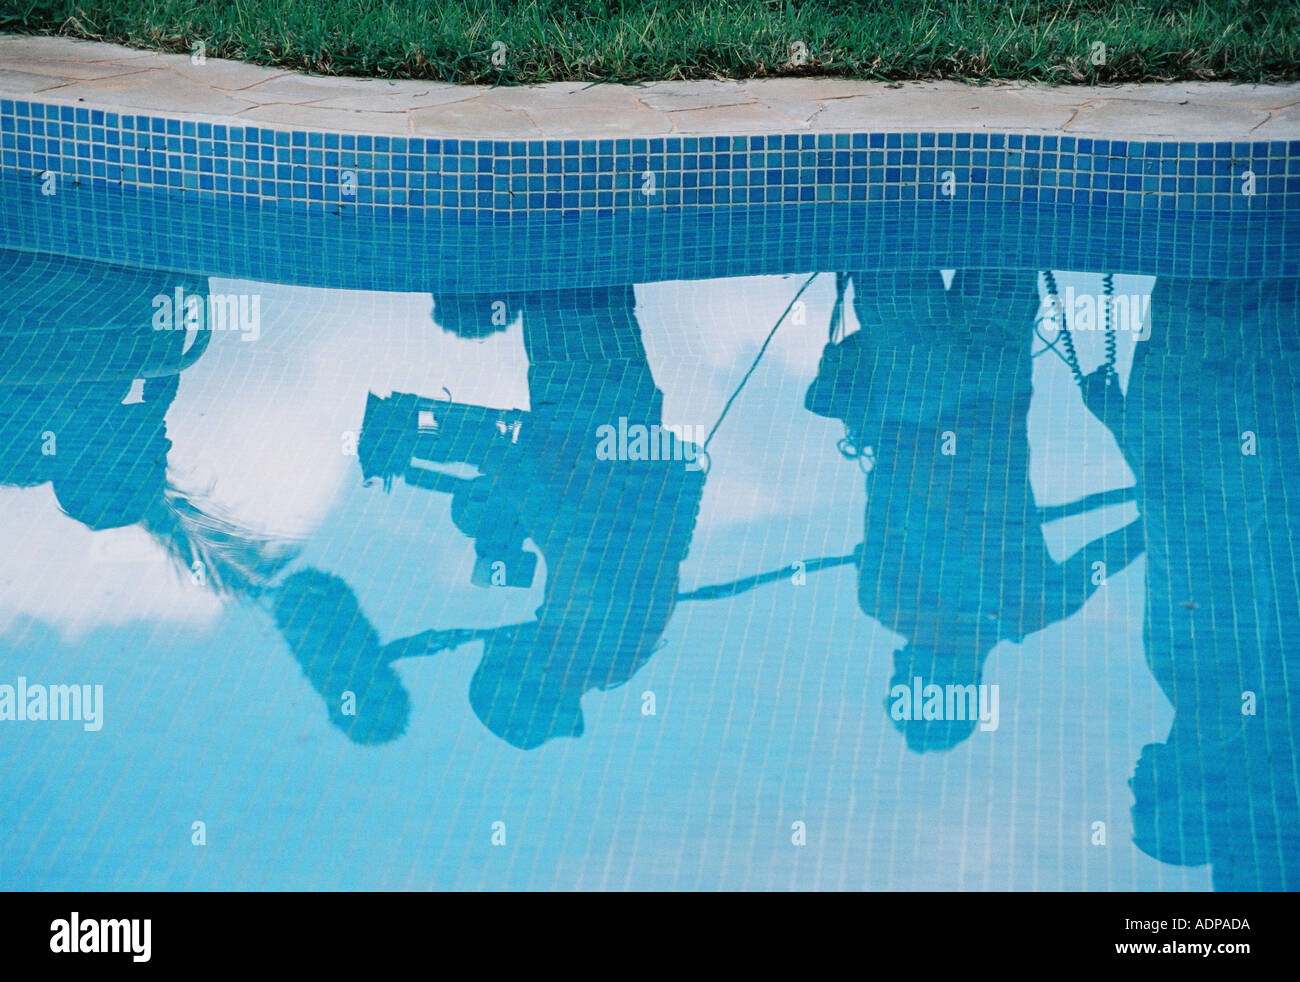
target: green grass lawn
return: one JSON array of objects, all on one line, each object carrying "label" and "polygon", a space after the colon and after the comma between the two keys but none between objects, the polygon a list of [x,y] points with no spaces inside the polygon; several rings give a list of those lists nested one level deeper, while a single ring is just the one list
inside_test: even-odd
[{"label": "green grass lawn", "polygon": [[1053,2],[974,0],[579,0],[39,0],[0,0],[0,31],[61,34],[182,52],[201,39],[209,55],[323,73],[446,80],[461,83],[743,77],[808,74],[887,79],[1032,79],[1058,82],[1223,79],[1262,81],[1300,78],[1300,0],[1060,0]]}]

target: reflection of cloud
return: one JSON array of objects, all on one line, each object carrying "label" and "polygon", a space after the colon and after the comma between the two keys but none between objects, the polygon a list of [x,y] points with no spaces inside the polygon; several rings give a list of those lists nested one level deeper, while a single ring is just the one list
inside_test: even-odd
[{"label": "reflection of cloud", "polygon": [[[1037,503],[1042,506],[1065,504],[1092,493],[1132,486],[1136,480],[1108,428],[1086,409],[1070,368],[1050,350],[1035,359],[1033,372],[1034,394],[1029,413],[1030,457],[1030,480]],[[1103,273],[1057,272],[1055,277],[1063,304],[1067,305],[1071,289],[1076,298],[1089,298],[1095,303],[1103,294]],[[1081,372],[1087,375],[1103,363],[1105,356],[1105,332],[1099,329],[1072,332]],[[1116,331],[1116,369],[1125,388],[1132,366],[1137,334],[1129,329]],[[1149,297],[1156,281],[1150,276],[1116,275],[1113,284],[1115,295]],[[1056,337],[1056,327],[1046,321],[1038,329],[1049,341]],[[1074,311],[1067,310],[1067,324],[1074,325]],[[1043,299],[1047,295],[1040,276],[1039,295]],[[1034,351],[1041,349],[1043,342],[1034,337]]]},{"label": "reflection of cloud", "polygon": [[212,279],[212,292],[261,294],[262,330],[258,341],[244,343],[235,335],[216,334],[207,353],[184,377],[167,421],[174,447],[171,457],[172,480],[180,487],[205,492],[233,518],[260,532],[299,535],[314,529],[332,506],[343,482],[361,479],[355,458],[343,451],[360,428],[368,390],[384,395],[393,390],[440,396],[445,385],[456,400],[501,408],[527,408],[526,363],[519,325],[480,343],[459,339],[439,329],[430,319],[432,300],[428,294],[390,294],[308,288]]},{"label": "reflection of cloud", "polygon": [[[783,276],[760,276],[637,285],[637,313],[645,330],[645,344],[652,366],[674,359],[739,369],[742,375],[778,319],[811,273]],[[803,324],[798,323],[799,314],[793,311],[777,333],[763,361],[810,378],[815,373],[835,300],[834,273],[821,273],[801,296]]]},{"label": "reflection of cloud", "polygon": [[[834,302],[834,274],[823,274],[802,294],[801,324],[793,314],[781,325],[759,365],[731,409],[711,445],[712,464],[699,519],[700,527],[757,521],[768,516],[805,514],[811,502],[819,501],[828,509],[861,510],[862,475],[834,451],[842,430],[837,422],[813,416],[803,409],[804,394],[817,372]],[[665,397],[664,420],[667,425],[701,426],[707,435],[753,362],[769,332],[810,274],[648,284],[637,287],[637,311],[650,364]]]},{"label": "reflection of cloud", "polygon": [[58,627],[68,638],[77,639],[98,626],[123,624],[141,620],[206,622],[217,616],[222,604],[211,592],[197,587],[184,578],[162,548],[139,526],[94,532],[61,513],[49,484],[29,489],[0,489],[0,536],[10,547],[0,552],[0,632],[8,630],[19,616],[47,622]]}]

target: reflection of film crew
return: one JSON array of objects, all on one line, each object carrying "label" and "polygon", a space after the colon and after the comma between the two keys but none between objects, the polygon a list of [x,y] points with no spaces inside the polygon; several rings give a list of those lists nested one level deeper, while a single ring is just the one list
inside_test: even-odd
[{"label": "reflection of film crew", "polygon": [[[677,459],[646,461],[600,460],[593,451],[591,415],[608,416],[608,406],[583,407],[577,399],[588,393],[614,390],[592,382],[579,361],[573,379],[558,373],[554,380],[542,371],[535,399],[549,413],[504,412],[397,393],[385,399],[370,395],[356,453],[365,478],[389,485],[397,476],[410,486],[451,494],[451,516],[459,531],[473,539],[477,559],[471,580],[477,586],[531,587],[536,575],[537,553],[524,550],[525,540],[534,541],[547,563],[546,593],[533,622],[491,628],[426,631],[385,645],[384,658],[429,656],[475,641],[483,642],[481,662],[471,681],[469,697],[474,712],[493,733],[524,750],[555,738],[583,733],[582,694],[623,684],[653,655],[678,597],[678,568],[686,554],[706,476],[680,454]],[[480,476],[464,478],[446,471],[457,465],[476,468]],[[618,369],[601,367],[593,377],[605,384]],[[637,536],[611,535],[618,528],[637,529]]]},{"label": "reflection of film crew", "polygon": [[[547,563],[544,592],[533,621],[470,632],[431,632],[397,643],[408,655],[429,654],[481,639],[483,652],[467,693],[474,713],[493,733],[522,750],[583,733],[582,695],[624,685],[657,650],[678,596],[678,569],[687,552],[706,477],[678,447],[656,460],[601,459],[593,438],[601,425],[626,418],[628,427],[662,428],[662,396],[647,362],[631,285],[505,295],[435,295],[435,323],[463,339],[483,339],[520,322],[528,363],[529,413],[508,413],[401,394],[370,399],[356,452],[365,477],[390,483],[397,476],[410,485],[450,493],[452,518],[460,530],[473,538],[477,558],[473,583],[527,587],[536,578],[535,556],[522,548],[530,540]],[[468,478],[455,473],[469,466],[478,474]]]}]

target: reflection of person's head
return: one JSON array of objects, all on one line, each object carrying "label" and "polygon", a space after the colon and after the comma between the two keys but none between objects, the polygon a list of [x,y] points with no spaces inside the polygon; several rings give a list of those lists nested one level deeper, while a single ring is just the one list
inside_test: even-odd
[{"label": "reflection of person's head", "polygon": [[85,427],[69,428],[58,434],[52,476],[53,489],[60,506],[67,515],[94,530],[117,528],[139,523],[148,509],[162,498],[166,481],[167,455],[171,447],[162,417],[141,405],[112,407],[112,418],[103,420],[101,426],[89,431]]},{"label": "reflection of person's head", "polygon": [[382,655],[377,634],[365,618],[353,593],[340,579],[316,570],[304,570],[289,576],[275,594],[274,618],[309,681],[324,700],[332,723],[356,743],[375,744],[393,740],[405,731],[410,709],[409,698],[398,676]]},{"label": "reflection of person's head", "polygon": [[1210,862],[1204,798],[1205,786],[1199,775],[1199,764],[1190,758],[1185,747],[1180,755],[1178,747],[1173,743],[1149,744],[1144,747],[1129,784],[1135,799],[1132,811],[1135,844],[1146,854],[1159,861],[1173,865],[1196,866]]},{"label": "reflection of person's head", "polygon": [[573,684],[564,664],[553,663],[547,633],[534,624],[494,632],[486,638],[483,657],[471,681],[469,697],[474,712],[489,730],[515,747],[526,750],[535,748],[556,737],[578,737],[584,730],[581,702],[581,684]]},{"label": "reflection of person's head", "polygon": [[62,512],[93,530],[111,529],[138,524],[164,495],[170,441],[166,434],[165,414],[170,403],[166,392],[158,399],[128,404],[121,402],[126,385],[88,383],[41,387],[15,387],[5,390],[6,412],[0,419],[0,484],[30,488],[49,482]]},{"label": "reflection of person's head", "polygon": [[[914,705],[900,706],[898,700],[902,698],[911,701],[917,678],[922,686],[936,685],[946,694],[948,686],[975,686],[977,695],[982,675],[981,670],[982,656],[974,652],[962,656],[940,653],[910,644],[894,654],[894,673],[889,682],[889,697],[884,704],[896,727],[904,736],[908,747],[917,752],[949,750],[970,736],[978,722],[978,694],[974,712],[963,710],[964,719],[933,719],[915,718]],[[905,687],[910,695],[895,697],[895,687]],[[911,718],[899,719],[897,709],[905,710]],[[962,702],[963,707],[969,708],[969,702]]]},{"label": "reflection of person's head", "polygon": [[435,296],[431,319],[445,330],[463,339],[480,340],[507,329],[520,315],[520,306],[514,298],[484,294],[441,294]]}]

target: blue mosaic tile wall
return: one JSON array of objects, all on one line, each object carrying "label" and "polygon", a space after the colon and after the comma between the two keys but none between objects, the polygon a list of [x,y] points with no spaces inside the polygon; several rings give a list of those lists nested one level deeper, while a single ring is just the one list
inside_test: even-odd
[{"label": "blue mosaic tile wall", "polygon": [[436,209],[475,214],[616,212],[634,208],[841,202],[940,200],[1137,206],[1155,203],[1230,211],[1297,207],[1300,197],[1300,142],[1146,142],[992,133],[861,133],[577,140],[496,141],[377,136],[237,126],[0,99],[0,170],[38,178],[48,171],[73,181],[129,185],[289,204],[308,209],[401,212]]}]

